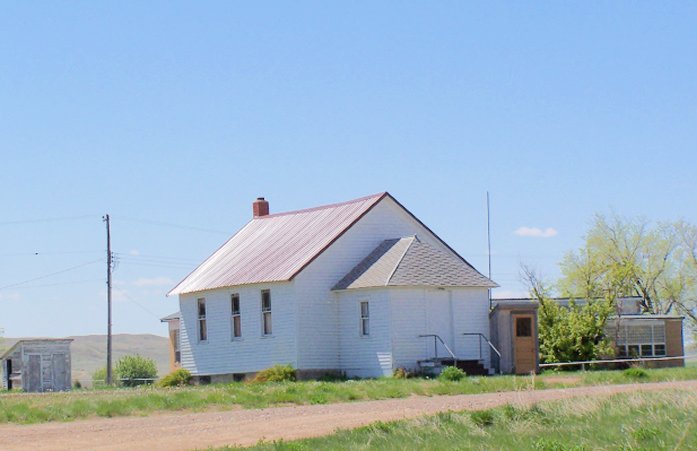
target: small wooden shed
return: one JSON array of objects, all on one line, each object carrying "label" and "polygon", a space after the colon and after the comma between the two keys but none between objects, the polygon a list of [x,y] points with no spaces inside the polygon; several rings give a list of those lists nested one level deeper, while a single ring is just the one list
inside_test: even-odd
[{"label": "small wooden shed", "polygon": [[490,322],[491,340],[500,353],[500,359],[497,355],[492,365],[498,371],[502,373],[528,374],[532,372],[539,372],[539,352],[537,316],[538,303],[525,299],[514,299],[512,300],[493,300],[494,307],[490,314]]},{"label": "small wooden shed", "polygon": [[26,392],[66,391],[71,389],[71,363],[70,344],[73,339],[28,339],[19,341],[0,357],[0,364],[2,387],[8,390],[20,388]]}]

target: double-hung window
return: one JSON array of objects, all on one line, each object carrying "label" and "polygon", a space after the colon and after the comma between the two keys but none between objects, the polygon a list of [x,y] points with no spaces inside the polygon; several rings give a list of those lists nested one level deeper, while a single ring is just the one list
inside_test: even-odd
[{"label": "double-hung window", "polygon": [[271,301],[270,290],[262,290],[261,293],[262,303],[261,307],[262,317],[262,335],[266,336],[270,336],[272,333],[272,324]]},{"label": "double-hung window", "polygon": [[241,322],[240,303],[240,299],[239,294],[231,294],[231,314],[232,334],[232,338],[241,338]]},{"label": "double-hung window", "polygon": [[175,364],[181,364],[180,337],[180,329],[176,329],[172,331],[171,338],[173,346],[174,352],[174,360]]},{"label": "double-hung window", "polygon": [[360,336],[370,336],[370,323],[369,302],[367,301],[360,301]]},{"label": "double-hung window", "polygon": [[199,341],[207,341],[207,334],[206,311],[206,307],[205,298],[199,298],[197,301],[198,319],[198,323]]}]

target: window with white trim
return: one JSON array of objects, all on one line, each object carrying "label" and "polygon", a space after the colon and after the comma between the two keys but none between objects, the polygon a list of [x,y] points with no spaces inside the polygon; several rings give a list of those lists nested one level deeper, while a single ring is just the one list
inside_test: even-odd
[{"label": "window with white trim", "polygon": [[617,341],[618,357],[660,357],[666,355],[665,332],[665,324],[625,324],[621,326]]},{"label": "window with white trim", "polygon": [[180,330],[175,328],[172,332],[172,338],[174,353],[174,360],[175,364],[180,364],[181,362],[180,339]]},{"label": "window with white trim", "polygon": [[236,293],[231,295],[231,318],[232,334],[232,338],[241,338],[241,322],[240,303],[240,299],[239,294]]},{"label": "window with white trim", "polygon": [[360,301],[360,336],[370,336],[370,322],[369,301]]},{"label": "window with white trim", "polygon": [[207,333],[206,310],[206,305],[205,298],[200,298],[197,300],[198,322],[199,341],[207,341]]},{"label": "window with white trim", "polygon": [[265,336],[270,336],[272,333],[272,322],[271,305],[271,301],[270,290],[261,290],[262,305],[261,309],[262,315],[262,334]]}]

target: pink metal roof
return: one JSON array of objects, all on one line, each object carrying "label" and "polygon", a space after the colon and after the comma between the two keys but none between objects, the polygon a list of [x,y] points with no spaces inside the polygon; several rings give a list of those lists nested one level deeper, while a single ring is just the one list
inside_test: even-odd
[{"label": "pink metal roof", "polygon": [[254,218],[167,294],[171,295],[196,292],[212,289],[254,283],[288,281],[294,277],[376,204],[389,194],[382,193],[342,203]]}]

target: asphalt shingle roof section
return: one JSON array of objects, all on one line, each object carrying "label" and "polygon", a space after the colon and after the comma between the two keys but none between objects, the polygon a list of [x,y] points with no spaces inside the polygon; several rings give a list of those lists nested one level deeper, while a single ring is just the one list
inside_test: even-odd
[{"label": "asphalt shingle roof section", "polygon": [[355,267],[338,283],[332,288],[336,290],[389,286],[421,286],[444,287],[480,287],[493,288],[497,285],[464,261],[457,255],[439,250],[428,244],[420,241],[416,236],[406,238],[385,240],[361,262]]},{"label": "asphalt shingle roof section", "polygon": [[212,289],[257,283],[289,281],[388,194],[380,193],[374,195],[336,204],[254,218],[224,244],[167,294],[171,295],[198,292]]}]

